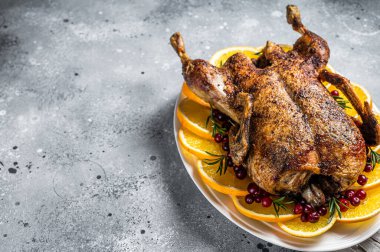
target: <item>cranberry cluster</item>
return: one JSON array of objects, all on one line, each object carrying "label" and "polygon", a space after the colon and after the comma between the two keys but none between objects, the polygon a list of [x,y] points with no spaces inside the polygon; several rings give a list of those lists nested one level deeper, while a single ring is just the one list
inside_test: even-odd
[{"label": "cranberry cluster", "polygon": [[247,172],[245,168],[241,165],[235,165],[232,160],[230,153],[229,144],[228,131],[231,127],[230,118],[218,110],[214,109],[212,109],[212,115],[213,123],[218,125],[212,127],[218,127],[216,128],[223,129],[219,131],[224,133],[223,134],[218,132],[214,136],[214,142],[222,144],[222,149],[227,152],[227,161],[228,167],[232,167],[237,178],[242,180],[242,179],[246,178],[247,174]]},{"label": "cranberry cluster", "polygon": [[327,210],[326,206],[322,206],[318,208],[314,208],[313,206],[309,204],[303,199],[300,202],[296,203],[293,209],[293,213],[296,214],[301,214],[301,218],[300,216],[302,222],[306,222],[315,223],[319,221],[321,215],[322,216],[323,216],[327,214]]},{"label": "cranberry cluster", "polygon": [[264,190],[259,188],[256,184],[252,182],[252,183],[249,184],[247,188],[248,193],[250,193],[245,196],[245,202],[248,204],[257,203],[261,203],[263,207],[270,207],[272,204],[272,199],[270,198],[270,194]]},{"label": "cranberry cluster", "polygon": [[229,152],[229,146],[228,131],[232,125],[228,122],[230,121],[229,117],[224,114],[218,110],[214,109],[212,109],[212,120],[214,124],[218,124],[215,126],[216,125],[212,126],[223,130],[219,131],[225,133],[223,134],[219,133],[214,134],[214,141],[217,143],[221,143],[222,145],[222,149],[225,151]]},{"label": "cranberry cluster", "polygon": [[242,179],[246,178],[247,174],[247,172],[245,168],[241,165],[237,166],[238,165],[234,165],[233,168],[235,175],[237,178],[242,180]]},{"label": "cranberry cluster", "polygon": [[343,212],[347,211],[350,205],[354,206],[355,207],[359,205],[360,205],[361,200],[364,200],[366,197],[366,192],[362,189],[358,189],[357,191],[349,189],[343,194],[339,200],[340,202],[340,208],[341,212]]}]

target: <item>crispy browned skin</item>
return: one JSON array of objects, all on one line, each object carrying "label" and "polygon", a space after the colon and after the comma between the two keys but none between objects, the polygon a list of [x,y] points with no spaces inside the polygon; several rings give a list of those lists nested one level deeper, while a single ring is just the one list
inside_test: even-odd
[{"label": "crispy browned skin", "polygon": [[[243,54],[238,53],[229,58],[222,68],[217,68],[202,60],[191,60],[185,52],[182,39],[178,32],[171,37],[171,43],[178,53],[183,64],[183,75],[190,88],[199,96],[212,104],[240,124],[240,128],[231,130],[230,141],[232,157],[235,163],[244,163],[253,181],[270,193],[279,193],[283,192],[300,193],[315,206],[324,203],[323,191],[333,193],[344,190],[354,183],[357,177],[364,167],[366,160],[366,146],[362,133],[369,144],[380,143],[380,127],[367,104],[361,107],[355,94],[350,92],[350,82],[342,76],[326,74],[324,70],[329,58],[329,49],[326,41],[303,27],[297,7],[287,6],[287,20],[301,35],[290,52],[285,52],[276,44],[268,42],[260,59],[253,61]],[[321,83],[320,78],[338,84],[362,117],[364,123],[362,132],[338,105]]]},{"label": "crispy browned skin", "polygon": [[272,65],[269,68],[278,73],[286,83],[286,88],[287,92],[302,111],[303,114],[307,119],[308,124],[312,130],[316,148],[319,155],[319,160],[320,174],[332,177],[342,191],[351,185],[355,180],[364,167],[366,160],[366,152],[365,143],[360,131],[352,120],[339,106],[324,87],[318,79],[318,72],[314,70],[316,67],[313,60],[305,60],[296,50],[288,53],[284,53],[285,59],[278,58],[271,61]]},{"label": "crispy browned skin", "polygon": [[313,173],[319,174],[320,170],[318,166],[319,161],[315,147],[312,132],[299,108],[292,100],[286,91],[284,82],[278,73],[269,69],[262,69],[256,68],[248,57],[243,54],[239,53],[229,58],[229,59],[223,67],[228,70],[234,78],[235,89],[251,94],[253,98],[250,138],[251,147],[247,164],[250,175],[260,187],[272,193],[276,193],[284,191],[301,192],[300,184],[305,184]]}]

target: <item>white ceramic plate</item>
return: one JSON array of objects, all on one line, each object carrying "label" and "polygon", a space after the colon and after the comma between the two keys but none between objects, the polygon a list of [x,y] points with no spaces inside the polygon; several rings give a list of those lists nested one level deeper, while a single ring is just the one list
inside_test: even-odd
[{"label": "white ceramic plate", "polygon": [[380,227],[380,215],[377,216],[365,222],[349,224],[336,223],[331,229],[322,235],[312,238],[299,238],[286,233],[274,223],[268,223],[251,219],[246,217],[238,212],[235,208],[229,196],[215,191],[203,183],[195,167],[193,160],[186,160],[183,154],[178,141],[178,132],[180,125],[176,115],[176,111],[181,97],[181,94],[177,100],[174,112],[174,134],[178,150],[185,167],[190,176],[198,188],[209,202],[222,214],[228,219],[235,224],[246,231],[255,236],[266,241],[286,248],[305,251],[335,251],[353,246],[365,240],[370,237],[378,231]]}]

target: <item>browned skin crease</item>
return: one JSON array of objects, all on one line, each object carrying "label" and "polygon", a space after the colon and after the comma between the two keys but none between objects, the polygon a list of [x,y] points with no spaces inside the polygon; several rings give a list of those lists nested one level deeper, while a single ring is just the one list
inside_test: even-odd
[{"label": "browned skin crease", "polygon": [[[231,153],[237,162],[244,162],[253,181],[270,193],[302,193],[314,205],[324,204],[324,198],[321,194],[324,185],[329,184],[328,193],[345,190],[352,184],[363,169],[366,161],[366,146],[362,134],[351,118],[341,109],[322,84],[319,78],[329,59],[329,49],[326,41],[303,27],[297,6],[287,6],[287,19],[295,31],[301,33],[301,37],[297,40],[292,51],[284,52],[281,47],[272,42],[268,42],[260,58],[253,61],[243,54],[238,53],[229,58],[222,68],[217,68],[202,60],[191,60],[185,52],[182,39],[178,33],[172,36],[172,44],[182,61],[184,78],[193,92],[227,114],[240,125],[240,129],[234,129],[231,134]],[[363,107],[364,113],[370,114],[368,110]],[[309,182],[312,175],[318,176]]]},{"label": "browned skin crease", "polygon": [[242,107],[242,117],[240,121],[240,125],[235,125],[230,129],[229,134],[229,144],[231,156],[234,164],[238,165],[242,165],[246,166],[245,162],[250,146],[251,141],[250,140],[250,134],[251,120],[253,105],[253,99],[252,95],[248,93],[240,92],[235,100],[235,104]]}]

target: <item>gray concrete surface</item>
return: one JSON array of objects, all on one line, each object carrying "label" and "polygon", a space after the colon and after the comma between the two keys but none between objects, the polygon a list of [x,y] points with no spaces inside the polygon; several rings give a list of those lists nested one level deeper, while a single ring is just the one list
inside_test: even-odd
[{"label": "gray concrete surface", "polygon": [[[198,251],[287,251],[248,234],[231,223],[215,210],[199,192],[184,169],[175,146],[172,130],[172,119],[174,104],[182,83],[181,68],[177,57],[168,44],[169,35],[180,30],[186,39],[189,55],[208,59],[216,50],[233,45],[263,45],[267,39],[280,43],[293,43],[298,36],[286,23],[284,15],[286,1],[115,1],[66,0],[62,1],[36,1],[2,0],[0,6],[0,251],[7,251],[181,251],[185,250]],[[341,73],[366,87],[373,95],[375,103],[380,104],[379,73],[380,52],[380,1],[294,1],[300,6],[305,24],[311,29],[327,39],[331,48],[331,64]],[[379,249],[379,234],[351,250],[359,251]]]}]

